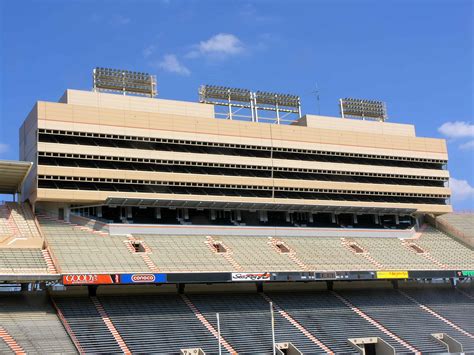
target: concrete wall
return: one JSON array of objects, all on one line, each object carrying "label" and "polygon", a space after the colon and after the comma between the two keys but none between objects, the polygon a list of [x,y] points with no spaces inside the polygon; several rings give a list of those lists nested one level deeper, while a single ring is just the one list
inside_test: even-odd
[{"label": "concrete wall", "polygon": [[301,228],[293,227],[289,228],[279,227],[249,227],[241,226],[237,227],[227,226],[177,225],[122,224],[108,224],[110,235],[143,234],[168,235],[217,235],[260,236],[273,236],[282,237],[301,236],[347,238],[353,237],[396,238],[409,238],[415,235],[414,229],[404,230],[370,229],[360,229],[322,228]]}]

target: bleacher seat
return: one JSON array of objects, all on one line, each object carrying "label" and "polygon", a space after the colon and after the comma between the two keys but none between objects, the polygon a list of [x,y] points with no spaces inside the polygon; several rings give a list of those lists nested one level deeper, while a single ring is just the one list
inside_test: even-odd
[{"label": "bleacher seat", "polygon": [[31,274],[48,274],[48,269],[40,249],[25,248],[13,249],[12,248],[4,249],[0,248],[0,274],[17,274],[15,273],[24,274],[26,273]]},{"label": "bleacher seat", "polygon": [[288,237],[282,238],[292,249],[296,251],[296,255],[308,266],[310,270],[327,271],[350,270],[372,270],[376,267],[372,263],[360,255],[353,253],[342,245],[340,238],[328,237]]},{"label": "bleacher seat", "polygon": [[[4,328],[28,354],[78,354],[75,347],[56,314],[55,310],[50,304],[48,296],[44,294],[37,293],[37,294],[24,295],[0,294],[0,326]],[[11,350],[4,351],[0,343],[0,354],[10,354]]]},{"label": "bleacher seat", "polygon": [[232,271],[235,269],[223,257],[212,252],[208,245],[206,245],[206,237],[202,236],[179,236],[157,235],[134,235],[135,238],[144,241],[152,251],[148,256],[156,265],[160,271],[169,272],[188,272],[211,271]]},{"label": "bleacher seat", "polygon": [[[462,343],[465,351],[474,351],[474,340],[454,329],[449,325],[420,308],[417,304],[408,299],[396,290],[390,289],[377,290],[375,289],[365,289],[363,290],[337,291],[344,297],[371,317],[375,319],[389,330],[422,352],[433,353],[441,353],[447,351],[444,347],[432,338],[431,333],[445,333]],[[451,291],[452,294],[456,291]]]},{"label": "bleacher seat", "polygon": [[427,227],[416,242],[419,245],[427,251],[436,259],[446,265],[449,269],[456,270],[474,270],[474,251],[442,232],[432,227]]},{"label": "bleacher seat", "polygon": [[140,256],[129,251],[123,241],[128,239],[124,236],[102,236],[62,222],[40,217],[39,220],[43,233],[54,256],[59,264],[60,269],[64,273],[73,273],[128,272],[148,272],[150,271]]}]

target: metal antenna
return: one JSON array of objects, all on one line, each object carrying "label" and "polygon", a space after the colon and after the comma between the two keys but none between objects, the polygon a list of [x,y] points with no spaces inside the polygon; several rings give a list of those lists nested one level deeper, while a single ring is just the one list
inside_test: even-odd
[{"label": "metal antenna", "polygon": [[312,93],[316,95],[317,107],[318,111],[318,115],[320,115],[320,93],[318,84],[316,82],[316,88],[314,92]]}]

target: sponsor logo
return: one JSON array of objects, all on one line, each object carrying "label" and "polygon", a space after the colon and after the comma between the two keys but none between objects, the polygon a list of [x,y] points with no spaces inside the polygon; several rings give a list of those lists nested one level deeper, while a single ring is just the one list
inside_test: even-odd
[{"label": "sponsor logo", "polygon": [[232,273],[232,281],[266,281],[270,280],[270,274],[269,272],[265,272],[263,273]]},{"label": "sponsor logo", "polygon": [[155,275],[153,274],[133,274],[131,277],[131,281],[136,283],[145,282],[143,283],[149,282],[151,283],[155,281]]},{"label": "sponsor logo", "polygon": [[136,274],[121,274],[120,277],[120,283],[124,284],[143,283],[165,283],[166,281],[166,274],[138,273]]},{"label": "sponsor logo", "polygon": [[377,271],[376,273],[377,279],[407,279],[408,277],[408,271]]},{"label": "sponsor logo", "polygon": [[114,281],[111,275],[86,274],[85,274],[76,274],[72,275],[63,275],[63,285],[96,284],[113,284],[119,280],[117,275],[114,283]]},{"label": "sponsor logo", "polygon": [[457,273],[460,278],[462,276],[467,277],[474,277],[474,270],[467,270],[463,271],[458,271]]}]

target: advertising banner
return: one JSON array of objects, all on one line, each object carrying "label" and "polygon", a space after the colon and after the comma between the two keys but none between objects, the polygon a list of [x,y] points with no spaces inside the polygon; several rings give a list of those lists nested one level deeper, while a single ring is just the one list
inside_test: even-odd
[{"label": "advertising banner", "polygon": [[143,273],[136,273],[134,274],[124,274],[120,275],[120,282],[123,284],[129,284],[150,283],[165,283],[166,281],[166,274]]},{"label": "advertising banner", "polygon": [[407,279],[408,277],[408,271],[377,271],[376,273],[377,279]]},{"label": "advertising banner", "polygon": [[110,284],[114,284],[119,283],[119,275],[101,274],[71,274],[67,275],[63,275],[63,285],[91,285]]},{"label": "advertising banner", "polygon": [[474,277],[474,270],[466,270],[462,271],[458,271],[457,274],[460,277]]},{"label": "advertising banner", "polygon": [[262,272],[260,273],[232,273],[232,281],[269,281],[270,279],[271,274],[268,272]]}]

